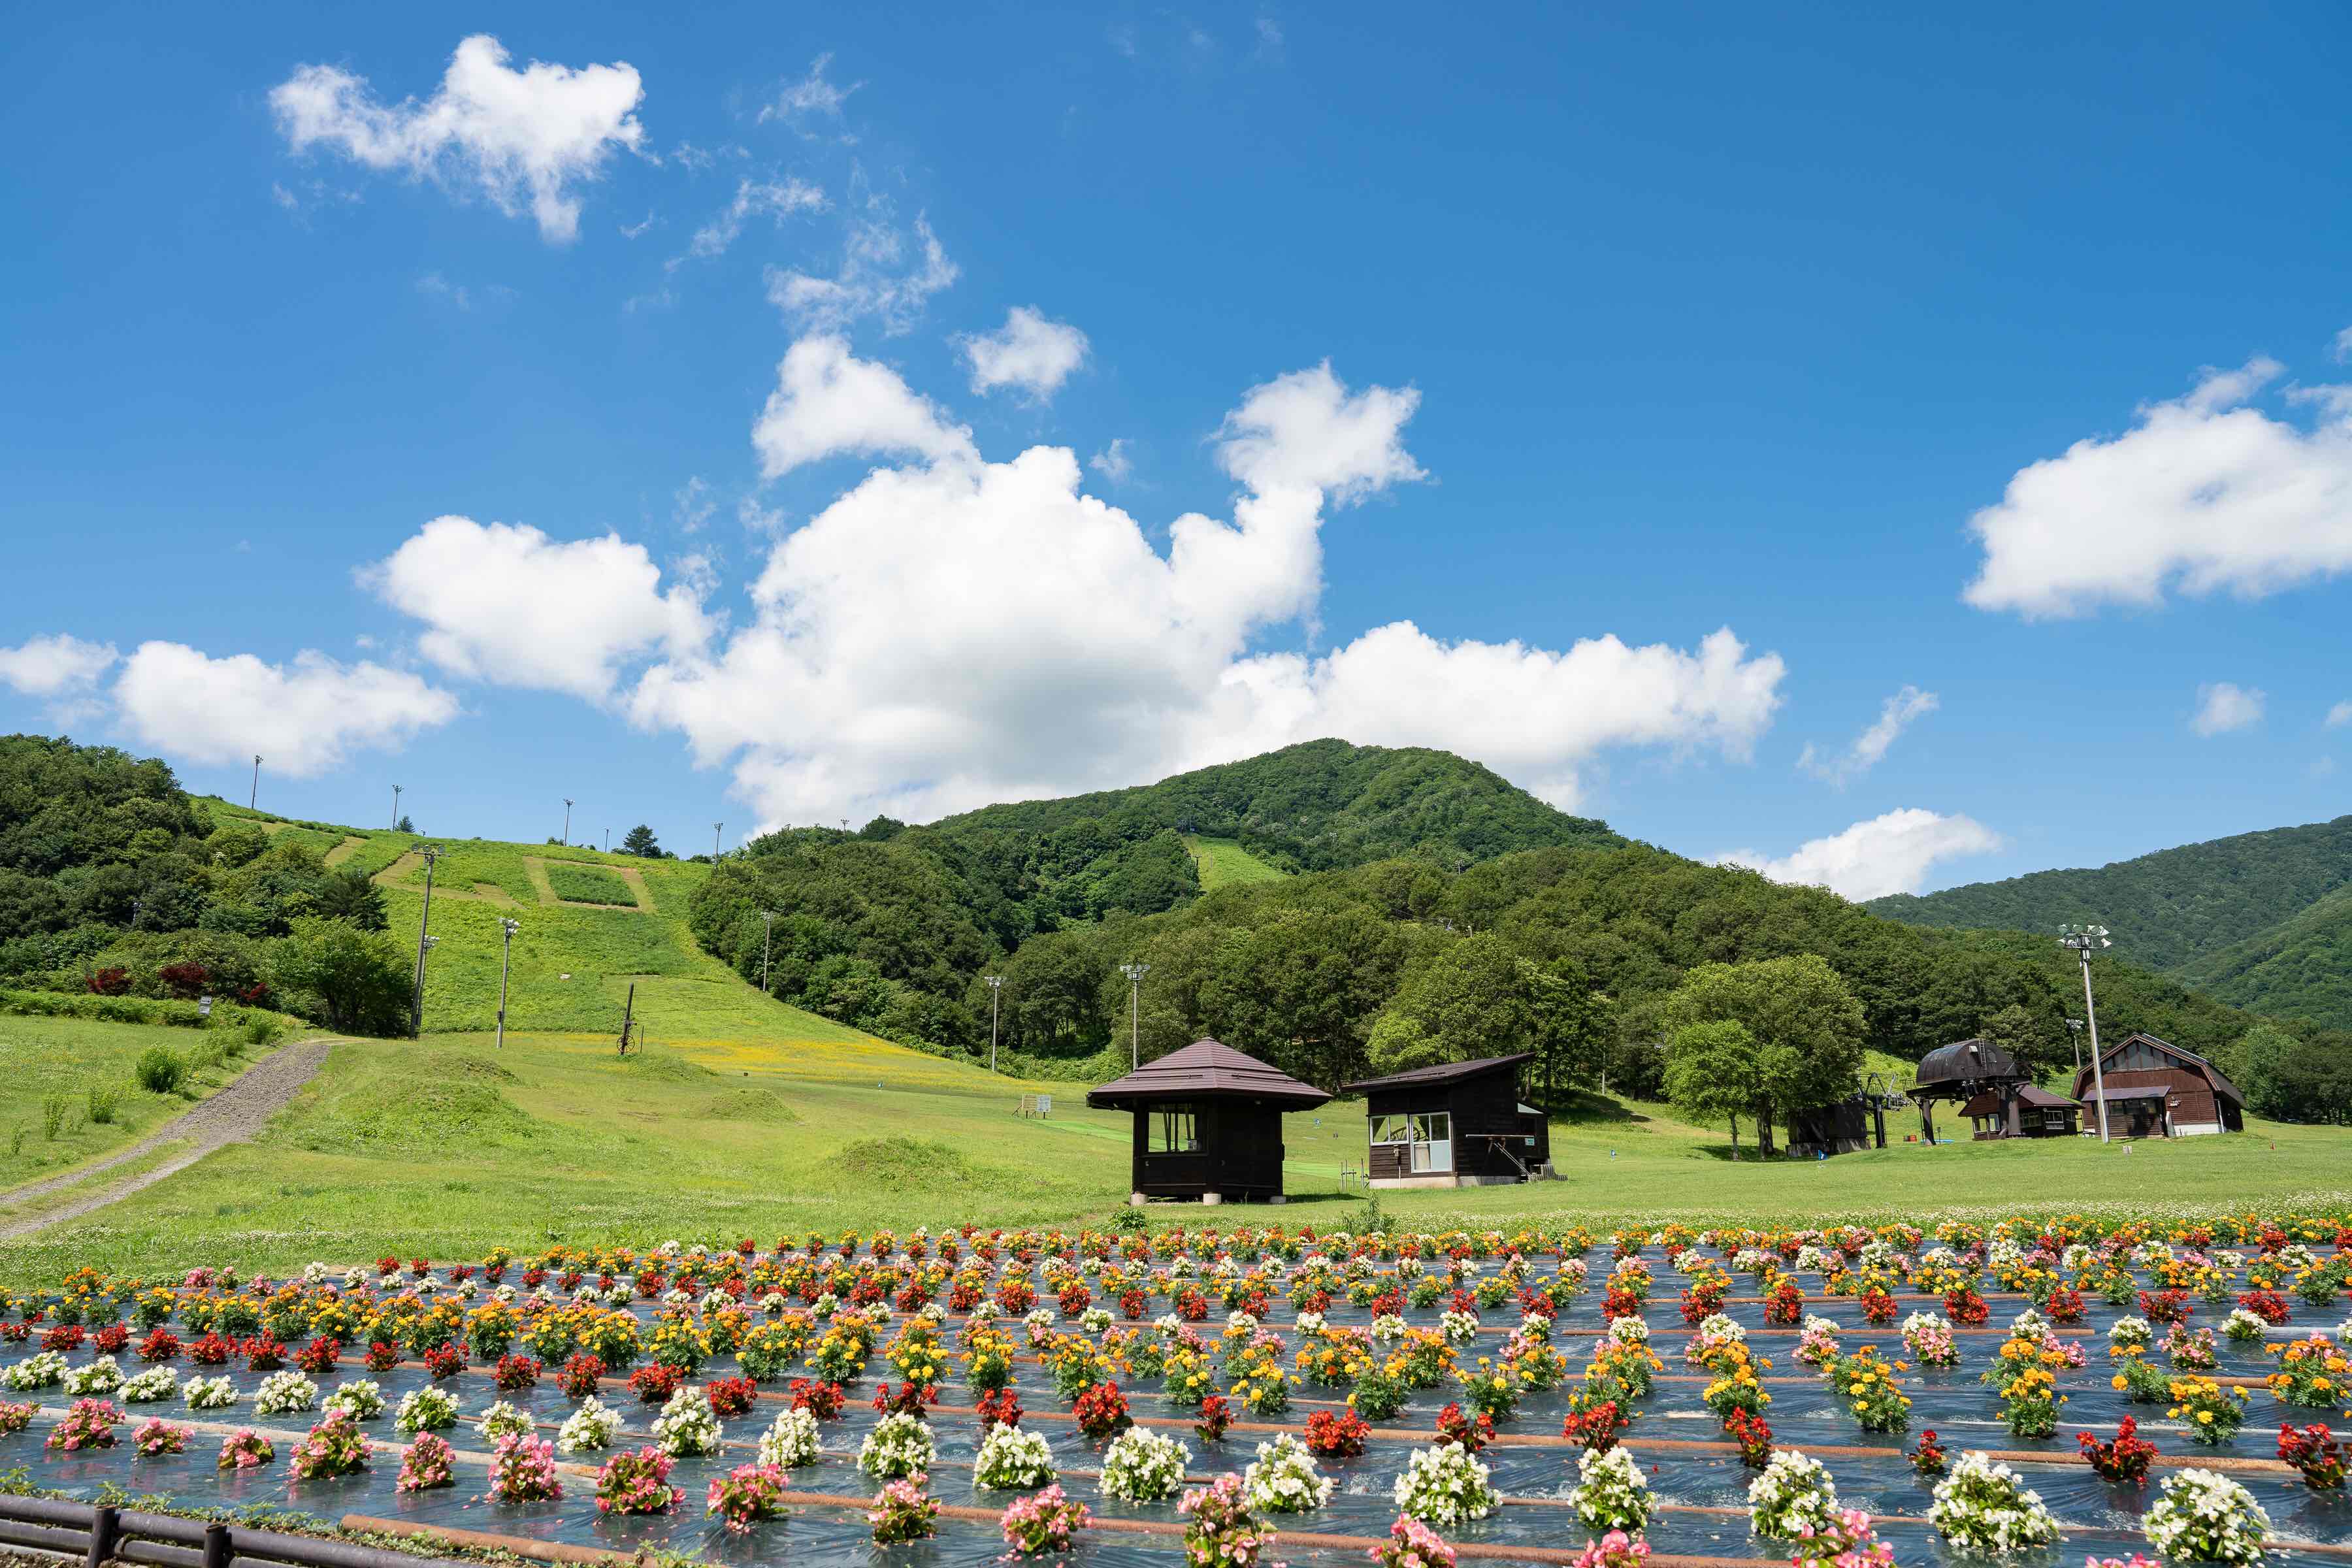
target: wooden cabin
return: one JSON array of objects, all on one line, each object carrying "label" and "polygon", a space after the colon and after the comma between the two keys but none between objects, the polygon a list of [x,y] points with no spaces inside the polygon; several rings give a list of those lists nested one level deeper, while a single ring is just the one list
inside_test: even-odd
[{"label": "wooden cabin", "polygon": [[1991,1089],[1979,1093],[1963,1105],[1959,1113],[1975,1124],[1975,1138],[2073,1136],[2077,1131],[2077,1118],[2083,1109],[2081,1103],[2029,1083],[2017,1085],[2006,1098]]},{"label": "wooden cabin", "polygon": [[1368,1118],[1368,1181],[1372,1188],[1445,1187],[1522,1183],[1549,1173],[1549,1129],[1546,1117],[1519,1099],[1521,1068],[1534,1058],[1532,1052],[1429,1067],[1346,1085],[1345,1091],[1365,1094]]},{"label": "wooden cabin", "polygon": [[[2204,1135],[2243,1131],[2243,1095],[2208,1060],[2145,1032],[2137,1032],[2102,1049],[2099,1059],[2110,1135],[2126,1137]],[[2084,1103],[2084,1125],[2095,1129],[2099,1090],[2088,1064],[2078,1070],[2073,1088],[2075,1098]]]},{"label": "wooden cabin", "polygon": [[1331,1096],[1213,1039],[1201,1039],[1088,1092],[1087,1101],[1094,1109],[1127,1109],[1134,1113],[1130,1204],[1154,1197],[1197,1199],[1212,1205],[1232,1198],[1284,1202],[1282,1115],[1286,1111],[1313,1110]]}]

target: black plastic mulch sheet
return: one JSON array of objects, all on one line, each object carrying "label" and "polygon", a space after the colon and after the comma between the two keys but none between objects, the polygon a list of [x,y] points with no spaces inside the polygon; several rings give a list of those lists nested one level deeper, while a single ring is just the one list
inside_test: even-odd
[{"label": "black plastic mulch sheet", "polygon": [[[728,1563],[863,1562],[951,1566],[996,1563],[1006,1548],[992,1526],[946,1520],[931,1542],[876,1549],[859,1512],[814,1507],[732,1535],[702,1511],[709,1480],[755,1458],[752,1445],[784,1405],[772,1399],[726,1424],[723,1454],[677,1460],[671,1479],[686,1495],[669,1516],[600,1518],[589,1478],[567,1476],[562,1500],[519,1507],[488,1500],[486,1471],[461,1464],[453,1489],[404,1496],[394,1489],[404,1438],[391,1423],[401,1395],[430,1380],[409,1366],[379,1376],[388,1413],[365,1426],[377,1451],[366,1474],[318,1483],[293,1479],[284,1439],[272,1467],[243,1473],[216,1470],[217,1436],[195,1435],[184,1456],[140,1459],[128,1445],[131,1427],[150,1415],[300,1431],[317,1413],[256,1417],[250,1397],[264,1374],[222,1367],[242,1395],[229,1411],[189,1412],[179,1399],[128,1406],[117,1449],[70,1457],[42,1448],[49,1420],[0,1441],[0,1469],[24,1465],[31,1484],[89,1497],[108,1485],[198,1509],[269,1504],[333,1520],[348,1513],[631,1551],[644,1544]],[[1760,1305],[1730,1305],[1774,1377],[1768,1417],[1782,1447],[1872,1447],[1826,1461],[1843,1502],[1873,1511],[1899,1563],[1964,1563],[1924,1522],[1934,1484],[1914,1475],[1903,1448],[1931,1426],[1954,1457],[1971,1447],[2073,1457],[2077,1430],[2108,1436],[2126,1413],[2168,1457],[2271,1457],[2280,1420],[2303,1424],[2335,1413],[2291,1408],[2253,1389],[2244,1430],[2217,1448],[2198,1447],[2159,1405],[2130,1405],[2109,1385],[2106,1327],[2128,1310],[2088,1302],[2086,1321],[2058,1331],[2083,1343],[2087,1364],[2060,1378],[2068,1399],[2055,1439],[2013,1439],[1979,1375],[2001,1342],[1999,1333],[1958,1335],[1961,1367],[1906,1372],[1912,1426],[1903,1436],[1859,1434],[1847,1410],[1794,1355],[1794,1332],[1765,1330]],[[1644,1450],[1644,1438],[1717,1439],[1697,1383],[1660,1379],[1627,1435],[1659,1503],[1645,1535],[1654,1552],[1782,1561],[1786,1550],[1751,1538],[1745,1515],[1749,1472],[1733,1456]],[[1509,1503],[1491,1519],[1443,1531],[1450,1541],[1575,1550],[1590,1537],[1563,1500],[1577,1480],[1573,1449],[1507,1447],[1510,1434],[1557,1434],[1565,1403],[1557,1392],[1528,1394],[1501,1428],[1507,1441],[1481,1456]],[[2077,1463],[2015,1463],[2017,1470],[2070,1531],[2063,1545],[2011,1561],[2039,1568],[2147,1550],[2138,1521],[2167,1470],[2139,1487],[2110,1485]],[[2239,1475],[2271,1516],[2282,1562],[2352,1563],[2352,1497],[2311,1492],[2291,1473]],[[1338,1484],[1332,1501],[1309,1514],[1271,1518],[1272,1526],[1381,1539],[1396,1515],[1391,1489],[1414,1444],[1376,1439],[1360,1458],[1322,1462]],[[855,1392],[845,1418],[826,1425],[822,1461],[792,1473],[795,1490],[861,1497],[876,1489],[853,1461],[877,1415]],[[1092,1476],[1101,1450],[1066,1422],[1032,1421],[1051,1442],[1066,1490],[1105,1517],[1177,1521],[1174,1504],[1135,1506],[1102,1497]],[[464,1415],[442,1435],[461,1451],[487,1452],[471,1423],[499,1396],[529,1411],[549,1438],[574,1405],[551,1384],[500,1396],[487,1377],[469,1373],[447,1383]],[[1002,1508],[1013,1495],[976,1491],[970,1466],[981,1435],[975,1415],[937,1414],[932,1493],[945,1502]],[[1679,1277],[1653,1251],[1657,1289],[1645,1314],[1668,1374],[1693,1371],[1681,1355],[1689,1337],[1673,1304]],[[1090,1534],[1075,1560],[1108,1567],[1181,1563],[1178,1537]],[[1846,1349],[1871,1342],[1905,1360],[1897,1325],[1870,1329],[1850,1300],[1813,1298],[1805,1310],[1838,1321]],[[1576,1369],[1601,1328],[1598,1262],[1591,1290],[1560,1311],[1554,1338]],[[1261,1436],[1236,1432],[1214,1445],[1184,1432],[1198,1478],[1247,1466]],[[1014,1385],[1031,1412],[1064,1409],[1043,1366],[1020,1362]],[[2260,1346],[2216,1343],[2220,1374],[2259,1377],[2273,1364]],[[619,1447],[648,1441],[653,1411],[615,1388],[603,1394],[625,1422]],[[1429,1431],[1450,1390],[1422,1392],[1381,1427]],[[1277,1544],[1269,1557],[1298,1564],[1361,1563],[1361,1552]],[[1301,1384],[1283,1422],[1302,1425],[1315,1409],[1337,1407],[1345,1392]],[[1142,1380],[1127,1391],[1136,1415],[1185,1417]],[[322,1394],[369,1373],[352,1361],[314,1380]],[[2272,1341],[2336,1325],[2298,1301],[2296,1322]],[[1339,1304],[1325,1316],[1333,1325],[1370,1322],[1368,1310]],[[70,1399],[54,1389],[4,1396],[62,1408]],[[1996,1299],[1991,1323],[2004,1327],[2026,1304]],[[2229,1308],[2200,1304],[2192,1321],[2216,1326]],[[1291,1340],[1290,1312],[1280,1309],[1265,1326]],[[736,1371],[723,1356],[704,1368],[705,1378]],[[1516,1308],[1487,1313],[1489,1323],[1516,1324]],[[1436,1310],[1411,1310],[1407,1321],[1433,1326]],[[558,1457],[593,1464],[599,1454]]]}]

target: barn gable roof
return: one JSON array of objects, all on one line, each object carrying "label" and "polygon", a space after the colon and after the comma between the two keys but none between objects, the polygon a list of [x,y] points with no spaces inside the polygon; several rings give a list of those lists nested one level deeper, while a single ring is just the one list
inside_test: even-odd
[{"label": "barn gable roof", "polygon": [[[2208,1059],[2144,1031],[2137,1031],[2103,1048],[2100,1063],[2105,1069],[2115,1056],[2136,1044],[2143,1044],[2176,1059],[2186,1068],[2205,1077],[2213,1087],[2242,1108],[2245,1102],[2243,1095],[2227,1077]],[[2078,1083],[2085,1074],[2078,1073]]]},{"label": "barn gable roof", "polygon": [[1216,1098],[1273,1100],[1291,1109],[1309,1109],[1324,1104],[1332,1097],[1215,1040],[1204,1038],[1148,1063],[1134,1071],[1087,1092],[1087,1105],[1097,1108],[1115,1108],[1158,1100]]},{"label": "barn gable roof", "polygon": [[1534,1059],[1534,1052],[1519,1053],[1425,1067],[1387,1076],[1351,1082],[1342,1087],[1345,1092],[1447,1085],[1496,1071],[1516,1068],[1518,1065]]}]

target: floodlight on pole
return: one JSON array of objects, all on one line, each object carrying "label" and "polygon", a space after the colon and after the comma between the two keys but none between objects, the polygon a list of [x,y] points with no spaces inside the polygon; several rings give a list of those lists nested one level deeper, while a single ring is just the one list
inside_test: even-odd
[{"label": "floodlight on pole", "polygon": [[992,1016],[991,1035],[990,1071],[993,1073],[996,1069],[998,1041],[999,997],[1003,979],[1003,975],[984,975],[983,979],[991,992],[991,1012]]},{"label": "floodlight on pole", "polygon": [[2092,952],[2112,946],[2107,929],[2099,925],[2069,925],[2060,927],[2059,944],[2077,953],[2083,976],[2094,1078],[2095,1098],[2097,1103],[2099,1135],[2102,1143],[2109,1141],[2108,1109],[2104,1091],[2103,1066],[2100,1057],[2089,959]]},{"label": "floodlight on pole", "polygon": [[2081,1036],[2085,1024],[2084,1019],[2070,1017],[2065,1020],[2070,1032],[2070,1041],[2073,1047],[2074,1069],[2078,1076],[2081,1068]]},{"label": "floodlight on pole", "polygon": [[434,868],[441,851],[436,846],[427,844],[422,847],[425,874],[423,905],[420,916],[419,937],[412,1000],[412,1036],[421,1036],[422,1004],[426,954],[435,941],[428,934]]},{"label": "floodlight on pole", "polygon": [[762,994],[771,994],[769,979],[773,922],[776,918],[776,912],[772,910],[761,910],[764,924],[762,963]]},{"label": "floodlight on pole", "polygon": [[249,809],[257,809],[257,788],[258,770],[264,757],[257,753],[253,758],[254,767],[253,779],[249,802]]},{"label": "floodlight on pole", "polygon": [[501,917],[499,922],[502,931],[502,963],[500,1002],[498,1009],[496,1047],[502,1049],[508,1002],[511,942],[520,924],[512,917]]},{"label": "floodlight on pole", "polygon": [[1129,979],[1131,991],[1131,1071],[1139,1068],[1139,988],[1141,980],[1149,971],[1150,964],[1138,962],[1118,965],[1121,973]]},{"label": "floodlight on pole", "polygon": [[567,796],[563,801],[565,811],[562,838],[564,843],[568,847],[569,838],[569,820],[574,801]]},{"label": "floodlight on pole", "polygon": [[723,821],[714,823],[714,846],[713,859],[714,863],[721,857],[721,835],[723,831]]},{"label": "floodlight on pole", "polygon": [[395,784],[393,787],[393,810],[390,826],[392,830],[397,830],[400,814],[399,809],[399,802],[404,787]]}]

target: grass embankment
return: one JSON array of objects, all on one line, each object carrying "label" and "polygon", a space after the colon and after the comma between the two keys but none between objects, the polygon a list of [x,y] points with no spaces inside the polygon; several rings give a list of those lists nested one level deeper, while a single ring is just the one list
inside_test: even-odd
[{"label": "grass embankment", "polygon": [[[233,1080],[267,1049],[247,1046],[231,1030],[109,1023],[61,1017],[0,1016],[0,1190],[65,1173],[128,1146]],[[180,1091],[158,1095],[142,1087],[133,1069],[141,1055],[161,1046],[189,1066]]]},{"label": "grass embankment", "polygon": [[1183,841],[1193,857],[1202,889],[1211,890],[1227,884],[1281,879],[1287,873],[1255,858],[1236,840],[1187,836]]},{"label": "grass embankment", "polygon": [[[82,1265],[151,1273],[222,1259],[278,1273],[314,1258],[478,1255],[494,1244],[768,1240],[784,1231],[1100,1221],[1128,1191],[1128,1118],[1087,1110],[1070,1085],[1027,1085],[838,1031],[830,1038],[683,1041],[622,1060],[604,1037],[513,1035],[502,1054],[479,1035],[346,1045],[257,1144],[233,1147],[90,1219],[0,1250],[0,1281],[23,1286]],[[2158,1211],[2345,1203],[2347,1140],[2341,1131],[2259,1125],[2249,1135],[2111,1147],[2070,1141],[1896,1147],[1817,1163],[1731,1163],[1720,1135],[1674,1121],[1663,1110],[1593,1100],[1581,1119],[1555,1124],[1554,1157],[1566,1180],[1534,1186],[1381,1194],[1382,1208],[1407,1226],[1653,1222],[1666,1218],[1794,1223],[2119,1206]],[[1289,1206],[1154,1209],[1157,1222],[1360,1225],[1367,1215],[1361,1192],[1339,1193],[1339,1169],[1362,1161],[1361,1106],[1342,1101],[1286,1121]],[[1024,1120],[1013,1113],[1024,1089],[1055,1094],[1052,1121]]]}]

